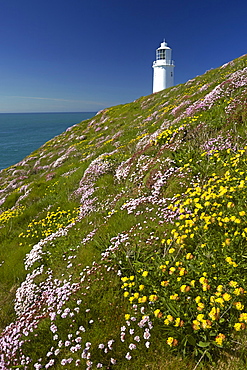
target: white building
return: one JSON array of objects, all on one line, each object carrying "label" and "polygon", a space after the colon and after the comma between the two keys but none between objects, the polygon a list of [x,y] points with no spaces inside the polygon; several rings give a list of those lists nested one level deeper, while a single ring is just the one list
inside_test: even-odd
[{"label": "white building", "polygon": [[153,93],[157,92],[172,86],[174,85],[174,68],[175,66],[171,56],[172,52],[171,48],[167,46],[167,44],[164,40],[158,49],[156,49],[156,61],[154,61],[152,66],[154,71],[153,76]]}]

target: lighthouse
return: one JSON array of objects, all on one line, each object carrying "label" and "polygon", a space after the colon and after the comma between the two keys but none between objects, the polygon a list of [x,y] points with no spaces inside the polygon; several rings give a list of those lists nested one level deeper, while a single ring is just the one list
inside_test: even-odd
[{"label": "lighthouse", "polygon": [[156,48],[156,59],[153,63],[152,68],[153,66],[153,93],[157,92],[172,86],[174,85],[174,68],[175,66],[171,56],[172,54],[172,49],[166,44],[165,39],[157,50]]}]

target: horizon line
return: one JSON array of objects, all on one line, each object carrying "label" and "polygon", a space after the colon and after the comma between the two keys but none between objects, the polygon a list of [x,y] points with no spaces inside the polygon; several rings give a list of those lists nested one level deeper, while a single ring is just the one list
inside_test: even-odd
[{"label": "horizon line", "polygon": [[36,111],[32,112],[0,112],[0,114],[53,114],[60,113],[58,114],[65,113],[97,113],[98,111],[94,110],[96,111],[92,110],[94,111],[46,111],[40,112]]},{"label": "horizon line", "polygon": [[93,104],[101,106],[104,104],[103,102],[87,100],[77,99],[71,99],[59,98],[43,97],[29,96],[11,95],[2,95],[3,97],[12,98],[24,99],[39,100],[43,100],[56,101],[63,102],[78,103],[89,104]]}]

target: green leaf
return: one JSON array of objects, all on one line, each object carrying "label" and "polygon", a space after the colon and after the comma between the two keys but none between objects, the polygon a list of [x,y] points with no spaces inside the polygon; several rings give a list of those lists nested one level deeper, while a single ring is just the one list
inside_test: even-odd
[{"label": "green leaf", "polygon": [[210,345],[210,342],[204,342],[200,341],[197,345],[200,347],[204,347],[202,348],[207,347]]},{"label": "green leaf", "polygon": [[215,331],[213,331],[209,333],[210,336],[215,337],[217,334],[217,332]]},{"label": "green leaf", "polygon": [[178,315],[178,313],[176,309],[176,306],[171,303],[172,302],[167,302],[167,301],[165,298],[164,301],[166,305],[166,306],[170,312],[170,314],[171,314],[175,317],[179,316]]},{"label": "green leaf", "polygon": [[187,338],[189,343],[193,346],[197,345],[196,344],[196,339],[191,335],[190,334]]},{"label": "green leaf", "polygon": [[212,357],[210,353],[210,352],[207,351],[205,354],[206,357],[207,355],[207,358],[211,361],[212,361]]}]

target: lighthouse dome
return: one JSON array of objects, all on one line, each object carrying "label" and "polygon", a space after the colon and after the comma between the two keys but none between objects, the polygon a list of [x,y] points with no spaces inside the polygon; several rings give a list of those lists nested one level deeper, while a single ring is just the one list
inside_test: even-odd
[{"label": "lighthouse dome", "polygon": [[171,51],[172,51],[170,47],[168,47],[167,42],[166,44],[165,39],[160,45],[160,47],[156,49],[156,60],[166,60],[170,62],[171,60]]}]

